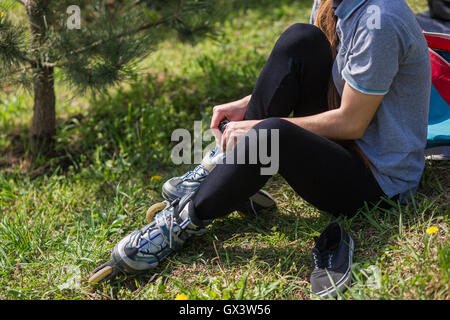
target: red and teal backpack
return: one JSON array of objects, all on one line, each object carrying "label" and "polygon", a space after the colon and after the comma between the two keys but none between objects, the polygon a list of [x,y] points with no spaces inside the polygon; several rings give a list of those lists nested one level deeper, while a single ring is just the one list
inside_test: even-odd
[{"label": "red and teal backpack", "polygon": [[423,32],[428,43],[430,54],[432,69],[432,82],[428,129],[427,144],[427,148],[446,146],[450,146],[450,34]]}]

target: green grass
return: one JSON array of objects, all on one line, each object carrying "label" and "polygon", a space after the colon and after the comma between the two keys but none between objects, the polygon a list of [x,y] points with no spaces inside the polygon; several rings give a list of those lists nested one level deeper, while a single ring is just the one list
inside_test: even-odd
[{"label": "green grass", "polygon": [[[162,199],[160,189],[165,180],[186,170],[186,166],[173,166],[170,162],[170,133],[177,128],[193,129],[193,121],[203,119],[206,129],[213,105],[235,100],[249,93],[279,34],[291,24],[308,19],[311,1],[268,1],[233,1],[236,10],[221,26],[217,39],[203,39],[195,45],[170,41],[161,42],[158,50],[142,64],[144,73],[132,81],[112,89],[107,96],[78,97],[61,83],[57,85],[58,108],[58,130],[55,154],[29,162],[26,134],[30,119],[31,99],[26,92],[10,90],[0,100],[0,299],[173,299],[182,292],[191,299],[310,299],[309,281],[313,240],[334,217],[319,211],[304,201],[278,176],[272,177],[266,187],[277,199],[279,209],[261,214],[258,218],[242,217],[236,213],[214,223],[207,234],[190,242],[183,251],[173,255],[154,272],[133,277],[123,275],[113,282],[93,288],[84,281],[93,268],[107,260],[111,249],[125,235],[144,224],[146,208]],[[448,218],[450,211],[450,163],[428,161],[419,191],[413,203],[388,210],[363,210],[352,219],[338,218],[356,242],[352,287],[339,299],[449,299],[449,264]],[[426,8],[425,0],[408,1],[416,12]],[[438,232],[430,236],[425,233],[429,226],[437,226]],[[154,175],[161,175],[163,179],[150,181]]]}]

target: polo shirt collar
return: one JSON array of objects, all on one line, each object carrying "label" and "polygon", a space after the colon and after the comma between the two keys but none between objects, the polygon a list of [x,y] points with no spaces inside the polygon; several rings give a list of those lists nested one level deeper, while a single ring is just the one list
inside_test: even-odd
[{"label": "polo shirt collar", "polygon": [[342,0],[333,0],[332,8],[335,9],[341,4]]},{"label": "polo shirt collar", "polygon": [[333,0],[333,6],[335,9],[335,15],[340,19],[344,19],[348,17],[359,7],[368,0]]}]

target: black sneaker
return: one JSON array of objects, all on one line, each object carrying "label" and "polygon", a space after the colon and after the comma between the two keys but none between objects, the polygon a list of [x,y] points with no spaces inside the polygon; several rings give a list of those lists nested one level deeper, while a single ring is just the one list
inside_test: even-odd
[{"label": "black sneaker", "polygon": [[242,213],[243,215],[256,216],[263,210],[272,209],[276,207],[276,202],[274,198],[267,192],[261,189],[258,192],[236,207],[236,211]]},{"label": "black sneaker", "polygon": [[316,246],[312,249],[313,269],[310,279],[312,293],[324,298],[333,297],[337,297],[337,289],[341,292],[345,291],[350,284],[351,280],[351,267],[354,247],[354,243],[352,239],[338,222],[331,222],[325,229],[319,237],[315,237]]}]

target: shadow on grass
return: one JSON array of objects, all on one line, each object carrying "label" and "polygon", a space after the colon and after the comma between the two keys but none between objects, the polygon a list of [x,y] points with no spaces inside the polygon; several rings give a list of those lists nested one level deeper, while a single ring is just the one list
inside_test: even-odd
[{"label": "shadow on grass", "polygon": [[[250,93],[266,58],[254,51],[248,61],[243,61],[238,52],[229,62],[200,52],[194,64],[198,65],[199,72],[183,77],[170,77],[163,73],[145,76],[122,84],[113,94],[92,98],[91,107],[85,115],[77,114],[57,119],[57,131],[54,151],[38,157],[38,161],[30,162],[28,167],[34,176],[51,174],[57,169],[65,173],[70,167],[79,168],[93,163],[92,155],[96,152],[107,159],[124,157],[136,171],[146,166],[154,169],[170,165],[169,152],[174,145],[171,141],[171,133],[178,128],[192,129],[193,121],[203,119],[214,105],[236,100]],[[297,3],[302,11],[311,8],[312,1],[283,0],[275,2],[268,0],[236,0],[224,2],[224,19],[245,15],[246,10],[253,10],[263,17],[276,20],[283,18],[283,6]],[[11,133],[9,146],[0,151],[11,156],[3,158],[1,165],[7,167],[13,163],[8,160],[24,158],[28,152],[27,129],[21,128],[21,134]]]},{"label": "shadow on grass", "polygon": [[[277,266],[277,272],[282,275],[289,274],[308,282],[311,271],[311,250],[313,243],[314,230],[320,232],[332,220],[339,220],[355,241],[354,264],[354,272],[359,273],[370,265],[377,265],[380,258],[388,249],[398,246],[397,241],[416,228],[423,228],[423,224],[438,213],[445,216],[450,208],[450,164],[443,162],[434,162],[427,164],[421,184],[414,202],[407,205],[392,204],[392,208],[384,210],[380,209],[363,209],[353,218],[337,218],[323,213],[316,217],[304,217],[301,212],[285,214],[274,210],[261,215],[257,218],[249,217],[242,218],[235,215],[214,223],[208,234],[200,239],[195,239],[189,243],[185,250],[172,257],[170,263],[160,270],[158,277],[176,277],[181,280],[186,278],[185,271],[193,278],[198,273],[205,273],[230,272],[229,276],[233,279],[235,270],[247,270],[251,264],[261,267],[261,272],[271,270]],[[151,275],[140,275],[137,281],[145,286]],[[299,268],[298,273],[291,269],[293,263]],[[209,271],[205,272],[200,266],[203,262]],[[272,236],[275,244],[271,245]],[[285,237],[281,242],[279,236]],[[201,258],[202,263],[195,262]],[[278,236],[273,236],[278,231]],[[358,276],[364,278],[363,274]]]},{"label": "shadow on grass", "polygon": [[[234,214],[230,217],[215,222],[206,234],[199,238],[194,237],[188,241],[182,251],[173,254],[155,270],[135,276],[125,276],[111,283],[112,297],[120,296],[120,290],[125,288],[131,291],[141,288],[160,279],[164,281],[174,278],[184,282],[188,276],[189,281],[196,281],[195,277],[202,276],[208,278],[218,273],[225,272],[227,275],[222,274],[228,281],[236,276],[240,277],[248,271],[237,272],[236,270],[248,270],[249,265],[253,264],[267,272],[277,272],[284,275],[289,275],[293,264],[301,266],[301,270],[294,271],[299,278],[308,279],[312,262],[310,251],[311,247],[305,245],[306,243],[311,244],[311,235],[297,233],[296,226],[303,225],[319,228],[329,217],[305,218],[295,214],[281,215],[276,210],[263,212],[259,218],[247,217],[238,217]],[[278,236],[284,237],[282,246],[269,243],[274,234],[274,227],[280,230]],[[273,239],[274,242],[280,239]]]},{"label": "shadow on grass", "polygon": [[[127,179],[138,172],[154,170],[166,170],[165,178],[182,173],[185,169],[175,168],[168,162],[171,145],[170,136],[175,128],[192,128],[192,121],[201,119],[212,105],[235,100],[249,93],[264,60],[263,56],[256,56],[248,72],[245,61],[235,69],[223,61],[216,61],[211,57],[205,56],[198,74],[178,78],[149,76],[129,83],[127,89],[123,86],[114,94],[94,99],[87,116],[74,115],[58,121],[57,154],[40,166],[39,175],[52,174],[57,167],[64,172],[71,166],[81,167],[93,164],[100,166],[110,160],[129,163],[130,171],[120,179]],[[165,263],[155,271],[163,276],[180,273],[179,263],[191,268],[198,256],[211,265],[221,263],[228,268],[248,266],[249,260],[255,259],[256,263],[274,266],[281,260],[280,273],[289,273],[292,262],[306,266],[299,275],[305,279],[309,277],[311,261],[310,250],[313,244],[313,230],[320,232],[334,218],[325,214],[315,218],[302,217],[302,213],[281,214],[277,212],[270,212],[255,219],[250,217],[242,218],[233,217],[215,223],[208,234],[200,239],[195,239],[181,252],[170,258],[179,264]],[[356,243],[355,261],[364,264],[373,264],[388,245],[392,244],[402,223],[409,225],[416,223],[414,214],[403,216],[403,222],[397,210],[387,212],[368,211],[350,219],[339,218]],[[419,191],[425,195],[423,202],[435,199],[442,208],[448,207],[450,190],[449,166],[445,164],[427,163],[422,185]],[[299,0],[277,2],[269,0],[230,1],[236,9],[258,9],[261,16],[269,15],[284,3],[293,3]],[[133,291],[135,279],[142,286],[155,279],[150,273],[133,278],[127,278],[120,284],[111,284],[115,295],[123,286]],[[12,145],[17,156],[25,151],[23,135],[16,135],[13,140]],[[115,193],[111,186],[104,193],[111,199]],[[261,245],[246,242],[248,236],[251,242],[261,238]],[[419,208],[409,211],[415,213],[424,208],[425,204],[419,204]],[[311,6],[311,1],[303,1],[305,8]],[[271,241],[282,243],[282,246],[270,245]],[[238,82],[241,86],[231,86]],[[98,154],[99,162],[94,157]],[[278,237],[272,238],[276,232]]]},{"label": "shadow on grass", "polygon": [[[302,283],[307,283],[312,270],[311,250],[314,245],[313,237],[318,235],[331,221],[338,220],[355,241],[354,262],[356,266],[353,272],[360,272],[361,269],[370,265],[375,265],[386,249],[396,245],[397,239],[416,225],[433,216],[436,210],[436,205],[442,208],[449,208],[450,180],[450,171],[442,171],[449,168],[449,163],[428,163],[415,203],[404,206],[394,206],[389,210],[373,209],[363,209],[355,216],[351,218],[336,217],[323,213],[314,216],[304,215],[303,210],[307,211],[309,205],[298,208],[296,212],[287,212],[281,208],[267,211],[257,216],[240,216],[235,213],[212,224],[208,233],[199,238],[192,238],[183,250],[176,253],[154,271],[131,277],[125,276],[111,283],[112,295],[120,297],[120,290],[124,288],[133,291],[157,281],[170,281],[176,279],[182,282],[195,283],[197,277],[203,278],[214,277],[218,274],[228,281],[241,277],[254,268],[255,274],[264,274],[274,272],[279,275],[297,278]],[[270,180],[264,189],[277,190],[284,183],[281,177],[276,176]],[[277,198],[279,204],[285,200]],[[292,270],[293,264],[298,269]]]},{"label": "shadow on grass", "polygon": [[[86,115],[77,114],[57,119],[57,132],[54,150],[31,163],[28,173],[36,170],[40,175],[51,174],[58,169],[64,173],[69,167],[82,168],[95,162],[94,156],[97,151],[104,161],[116,158],[125,158],[136,171],[146,167],[152,169],[170,165],[170,151],[176,143],[171,141],[172,132],[179,128],[185,128],[192,132],[194,121],[203,120],[206,126],[209,119],[204,119],[204,114],[210,114],[213,105],[236,100],[250,93],[262,63],[262,57],[255,57],[255,66],[249,69],[245,61],[240,65],[243,69],[227,67],[225,63],[219,65],[210,56],[202,59],[201,74],[191,75],[189,79],[182,77],[169,77],[161,81],[157,80],[156,76],[149,75],[125,84],[114,93],[93,99],[92,106]],[[0,150],[10,157],[4,157],[0,163],[4,168],[15,164],[7,159],[27,158],[28,130],[21,127],[8,134],[9,145]],[[229,84],[241,83],[239,86]]]}]

